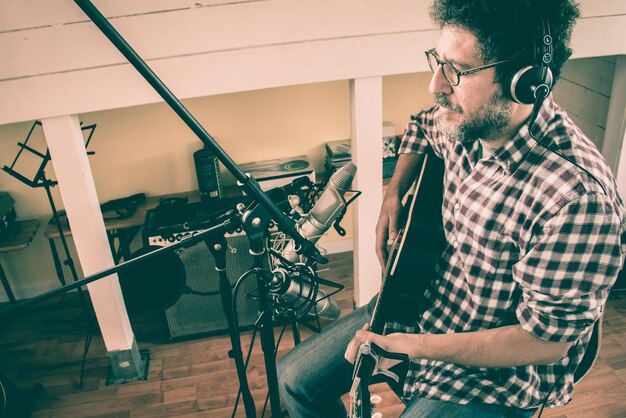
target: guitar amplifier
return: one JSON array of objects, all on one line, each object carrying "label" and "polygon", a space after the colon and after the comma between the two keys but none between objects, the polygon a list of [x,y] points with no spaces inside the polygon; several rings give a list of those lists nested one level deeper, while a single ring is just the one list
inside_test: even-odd
[{"label": "guitar amplifier", "polygon": [[[146,245],[166,246],[180,241],[184,238],[195,233],[201,232],[207,229],[220,218],[226,216],[230,211],[234,210],[238,204],[248,205],[254,200],[249,195],[189,203],[187,198],[177,198],[163,199],[157,207],[147,211],[143,231],[143,238]],[[294,210],[292,196],[298,196],[298,202],[303,210],[310,210],[309,194],[312,183],[308,177],[304,176],[294,180],[291,184],[269,190],[264,193],[284,212],[288,213]]]},{"label": "guitar amplifier", "polygon": [[[188,339],[220,334],[225,334],[229,332],[227,317],[223,307],[219,289],[219,279],[212,254],[203,241],[193,246],[178,251],[178,255],[184,266],[186,274],[186,286],[195,293],[184,292],[176,303],[164,311],[164,323],[170,340]],[[244,234],[235,234],[226,237],[229,250],[226,257],[226,273],[232,288],[244,273],[253,267],[253,260],[249,252],[248,237]],[[258,316],[258,304],[256,300],[250,298],[250,294],[256,291],[256,281],[254,276],[250,276],[239,288],[236,300],[236,313],[240,330],[245,330],[253,328]]]},{"label": "guitar amplifier", "polygon": [[[175,251],[184,266],[186,276],[185,283],[189,290],[184,292],[175,304],[164,311],[164,325],[170,340],[175,341],[228,333],[229,329],[226,315],[223,308],[219,287],[219,279],[212,253],[203,241],[192,246]],[[144,244],[151,246],[167,246],[179,241],[189,235],[207,229],[199,225],[197,229],[186,229],[185,224],[199,218],[210,219],[238,203],[242,199],[221,199],[221,209],[217,210],[215,205],[208,205],[204,203],[188,203],[183,198],[163,202],[156,208],[148,211],[143,233]],[[226,234],[228,249],[226,257],[226,274],[233,287],[240,276],[253,267],[253,259],[249,252],[248,237],[242,233]],[[236,298],[236,309],[240,330],[252,329],[257,319],[258,311],[258,303],[248,295],[256,290],[256,279],[252,276],[241,285]]]},{"label": "guitar amplifier", "polygon": [[[177,254],[184,267],[186,277],[185,284],[187,289],[174,305],[164,311],[165,323],[170,339],[175,340],[205,336],[228,332],[228,323],[223,309],[219,287],[219,276],[215,269],[215,262],[211,253],[204,242],[200,242],[190,247],[177,250]],[[240,204],[248,205],[254,200],[249,196],[206,200],[201,202],[189,203],[186,198],[165,199],[155,208],[147,211],[143,232],[143,239],[146,247],[169,246],[191,235],[203,232],[215,224],[218,219],[224,218]],[[247,235],[238,231],[230,231],[225,236],[227,241],[228,249],[226,256],[226,274],[233,287],[242,275],[253,267],[254,259],[249,253],[250,247]],[[264,193],[286,214],[295,209],[293,196],[298,196],[298,210],[309,210],[311,193],[315,190],[309,178],[305,176],[293,180],[290,184],[272,189]],[[252,328],[257,320],[258,304],[256,300],[248,296],[256,290],[256,277],[252,274],[239,288],[236,301],[236,306],[240,329]],[[264,268],[269,269],[269,260],[266,256]]]}]

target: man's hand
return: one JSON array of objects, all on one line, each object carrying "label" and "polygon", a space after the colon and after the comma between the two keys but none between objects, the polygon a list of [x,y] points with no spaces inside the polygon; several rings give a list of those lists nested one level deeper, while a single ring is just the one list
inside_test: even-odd
[{"label": "man's hand", "polygon": [[384,268],[386,264],[388,256],[387,245],[388,241],[396,238],[398,231],[398,224],[401,207],[401,200],[397,197],[388,195],[384,198],[376,228],[376,254],[380,264]]},{"label": "man's hand", "polygon": [[384,198],[376,228],[376,255],[382,267],[384,268],[388,259],[387,245],[388,239],[392,240],[396,238],[398,231],[398,224],[402,205],[401,203],[402,199],[414,180],[418,170],[423,160],[423,154],[404,153],[399,156],[394,173],[387,187],[387,191]]},{"label": "man's hand", "polygon": [[[354,365],[360,346],[367,341],[372,342],[387,351],[398,353],[406,353],[406,344],[409,344],[410,334],[395,333],[384,336],[367,331],[369,327],[366,323],[355,335],[347,346],[344,356],[346,360]],[[378,365],[380,369],[389,369],[402,361],[399,360],[381,358]]]},{"label": "man's hand", "polygon": [[359,337],[360,333],[365,332],[369,328],[369,324],[366,323],[355,335],[351,340],[348,345],[344,354],[345,359],[353,365],[355,361],[358,353],[359,348],[366,340]]}]

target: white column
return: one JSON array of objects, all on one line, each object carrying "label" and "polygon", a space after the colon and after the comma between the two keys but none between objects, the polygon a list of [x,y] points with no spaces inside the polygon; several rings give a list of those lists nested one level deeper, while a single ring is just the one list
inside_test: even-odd
[{"label": "white column", "polygon": [[622,143],[621,154],[619,158],[616,173],[616,177],[618,192],[622,199],[626,201],[626,130],[623,129],[621,139],[622,137]]},{"label": "white column", "polygon": [[[620,182],[620,177],[626,177],[626,167],[624,133],[626,122],[626,55],[617,55],[609,106],[607,117],[605,135],[603,143],[602,152],[616,175],[618,185]],[[624,198],[624,191],[626,179],[622,178],[621,195]]]},{"label": "white column", "polygon": [[[88,159],[78,117],[74,115],[43,119],[42,124],[65,209],[71,226],[72,235],[83,272],[87,276],[114,266],[113,258],[108,241],[104,223],[97,196],[94,182]],[[90,283],[88,288],[106,348],[108,352],[128,350],[132,348],[134,339],[117,276],[113,275]]]},{"label": "white column", "polygon": [[381,268],[377,260],[375,249],[375,228],[382,202],[382,77],[370,77],[351,80],[350,85],[352,159],[357,166],[357,174],[354,187],[362,192],[355,205],[354,228],[354,299],[356,306],[361,306],[367,303],[379,290],[381,279]]}]

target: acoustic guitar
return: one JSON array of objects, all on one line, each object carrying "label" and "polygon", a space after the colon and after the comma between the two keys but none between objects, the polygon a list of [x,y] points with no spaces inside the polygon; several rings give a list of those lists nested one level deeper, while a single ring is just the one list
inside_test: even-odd
[{"label": "acoustic guitar", "polygon": [[[373,311],[369,330],[375,333],[382,333],[386,320],[396,318],[406,318],[417,317],[420,311],[420,302],[426,288],[434,274],[435,265],[445,245],[441,214],[443,191],[443,162],[429,149],[424,156],[418,176],[406,197],[400,220],[401,227],[391,246],[376,304]],[[350,392],[350,418],[372,418],[372,410],[369,388],[372,378],[378,376],[392,384],[401,384],[399,377],[390,371],[379,368],[378,364],[381,357],[400,360],[407,360],[406,355],[386,352],[372,343],[367,342],[361,345],[355,361],[352,386]]]}]

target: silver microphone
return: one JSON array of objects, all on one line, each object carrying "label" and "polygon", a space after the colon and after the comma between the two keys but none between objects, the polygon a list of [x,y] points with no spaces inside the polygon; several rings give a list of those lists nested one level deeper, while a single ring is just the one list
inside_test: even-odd
[{"label": "silver microphone", "polygon": [[[342,309],[321,289],[301,274],[294,273],[280,266],[272,271],[273,276],[268,288],[270,292],[278,296],[280,300],[292,306],[297,316],[302,316],[306,314],[313,315],[313,304],[319,317],[335,321],[340,315]],[[332,175],[326,188],[308,215],[302,218],[298,224],[299,233],[313,243],[317,242],[320,238],[331,226],[346,207],[346,202],[343,196],[349,189],[356,173],[356,165],[349,162]],[[291,263],[298,264],[302,263],[293,240],[289,240],[281,252],[282,257]]]},{"label": "silver microphone", "polygon": [[303,274],[291,273],[285,269],[279,267],[272,271],[272,278],[268,286],[268,291],[278,296],[282,302],[284,302],[293,308],[297,317],[317,314],[319,317],[333,321],[340,317],[341,310],[337,304],[321,289],[317,288],[317,293],[315,293],[315,286],[310,279],[303,277]]},{"label": "silver microphone", "polygon": [[[349,189],[357,171],[355,163],[349,162],[332,175],[326,188],[308,215],[301,220],[298,226],[299,232],[306,238],[313,243],[317,242],[320,238],[331,226],[337,218],[346,207],[346,202],[343,196]],[[300,257],[297,253],[294,241],[290,240],[285,246],[281,254],[286,259],[293,263],[300,262]]]}]

